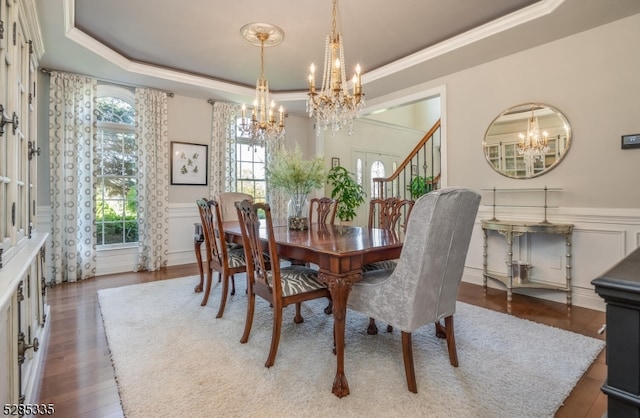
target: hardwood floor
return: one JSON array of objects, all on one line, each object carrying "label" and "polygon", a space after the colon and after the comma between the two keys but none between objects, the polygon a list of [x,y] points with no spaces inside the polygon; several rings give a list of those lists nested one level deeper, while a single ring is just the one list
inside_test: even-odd
[{"label": "hardwood floor", "polygon": [[[51,306],[50,321],[51,326],[40,390],[39,402],[55,404],[55,416],[64,418],[123,417],[116,383],[97,299],[97,291],[101,289],[199,274],[196,264],[172,267],[153,273],[129,273],[99,277],[78,283],[59,285],[48,289],[48,302]],[[577,307],[568,310],[566,305],[514,294],[511,314],[523,318],[602,339],[596,332],[605,321],[605,313]],[[601,418],[606,412],[607,398],[599,391],[607,375],[604,350],[582,378],[555,416],[560,418],[577,417]],[[497,311],[507,312],[505,291],[488,289],[486,296],[481,287],[463,282],[459,294],[459,300]],[[132,344],[136,344],[136,335],[131,335]]]}]

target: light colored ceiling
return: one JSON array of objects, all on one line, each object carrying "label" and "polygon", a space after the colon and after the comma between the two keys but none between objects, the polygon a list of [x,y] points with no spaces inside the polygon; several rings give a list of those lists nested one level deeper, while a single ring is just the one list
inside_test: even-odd
[{"label": "light colored ceiling", "polygon": [[[260,49],[245,42],[240,36],[240,28],[247,23],[264,22],[276,25],[284,30],[284,41],[279,45],[265,49],[265,72],[275,100],[291,113],[304,115],[309,63],[322,66],[325,36],[331,29],[331,0],[278,0],[262,1],[180,0],[37,0],[38,18],[41,25],[45,52],[40,62],[43,68],[92,75],[100,79],[157,88],[192,97],[251,103],[260,68]],[[395,92],[458,71],[628,16],[640,13],[640,0],[399,0],[338,0],[338,27],[344,39],[347,76],[351,76],[357,62],[363,69],[363,86],[368,104],[376,103]]]}]

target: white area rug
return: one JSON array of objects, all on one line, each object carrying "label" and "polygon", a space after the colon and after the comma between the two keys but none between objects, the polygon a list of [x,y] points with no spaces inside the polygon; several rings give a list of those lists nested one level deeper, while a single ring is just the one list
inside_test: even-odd
[{"label": "white area rug", "polygon": [[99,301],[125,414],[128,418],[157,417],[459,417],[551,417],[604,346],[603,341],[458,302],[455,318],[459,368],[450,366],[445,341],[434,337],[434,326],[427,326],[412,334],[419,394],[407,392],[399,332],[387,333],[381,323],[378,336],[366,335],[367,318],[350,311],[348,315],[345,364],[351,394],[341,400],[330,393],[336,369],[332,336],[332,317],[323,313],[325,300],[304,304],[305,323],[293,324],[293,305],[285,310],[282,335],[275,365],[269,369],[264,367],[270,342],[272,314],[268,304],[258,297],[252,334],[247,344],[239,344],[245,320],[246,298],[243,285],[228,301],[224,317],[216,320],[220,286],[216,286],[206,307],[200,307],[201,295],[192,292],[197,279],[191,277],[103,290],[99,290]]}]

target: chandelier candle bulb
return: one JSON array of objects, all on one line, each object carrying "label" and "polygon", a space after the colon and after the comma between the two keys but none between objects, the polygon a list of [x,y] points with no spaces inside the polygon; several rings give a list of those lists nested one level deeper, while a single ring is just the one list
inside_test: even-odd
[{"label": "chandelier candle bulb", "polygon": [[310,67],[309,81],[310,91],[312,94],[315,93],[315,65],[312,63]]}]

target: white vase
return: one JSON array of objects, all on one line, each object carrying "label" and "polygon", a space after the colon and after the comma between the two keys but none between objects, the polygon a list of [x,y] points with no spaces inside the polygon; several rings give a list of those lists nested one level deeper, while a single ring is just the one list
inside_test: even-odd
[{"label": "white vase", "polygon": [[307,198],[307,194],[301,194],[292,194],[288,204],[288,227],[292,230],[306,230],[309,226],[308,221],[309,203]]}]

